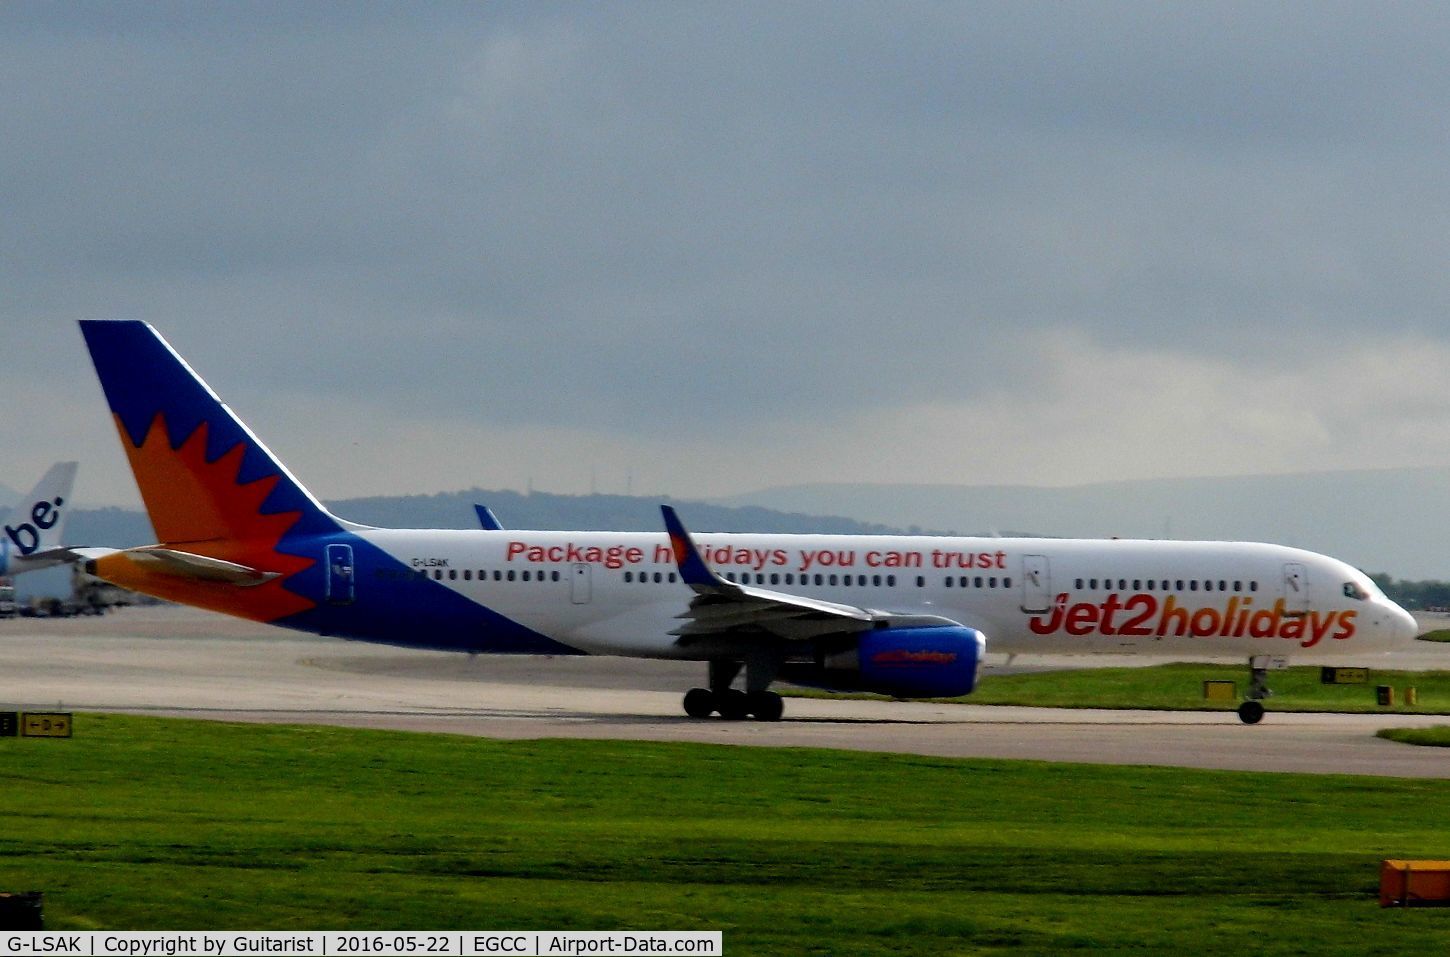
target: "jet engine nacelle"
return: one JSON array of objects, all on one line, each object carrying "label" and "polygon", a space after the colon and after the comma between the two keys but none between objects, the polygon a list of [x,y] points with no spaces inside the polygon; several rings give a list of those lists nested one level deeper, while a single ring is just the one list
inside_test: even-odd
[{"label": "jet engine nacelle", "polygon": [[959,625],[933,625],[913,627],[886,627],[863,633],[855,646],[823,655],[817,664],[786,664],[779,675],[787,681],[835,690],[869,691],[902,698],[955,697],[973,692],[985,651],[985,636],[977,630]]}]

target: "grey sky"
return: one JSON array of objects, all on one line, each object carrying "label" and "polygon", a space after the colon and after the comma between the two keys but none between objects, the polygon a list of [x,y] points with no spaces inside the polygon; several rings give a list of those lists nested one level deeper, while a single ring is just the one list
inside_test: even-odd
[{"label": "grey sky", "polygon": [[82,458],[82,499],[130,504],[136,499],[73,321],[90,316],[152,321],[312,489],[324,497],[484,486],[619,490],[707,496],[808,480],[1039,483],[1450,463],[1450,14],[1434,4],[531,4],[5,4],[0,10],[0,297],[10,415],[3,422],[7,485],[26,487],[52,459]]}]

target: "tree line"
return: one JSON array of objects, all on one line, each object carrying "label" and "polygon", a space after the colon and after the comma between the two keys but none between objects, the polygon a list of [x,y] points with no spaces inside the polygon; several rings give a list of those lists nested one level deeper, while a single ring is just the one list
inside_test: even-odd
[{"label": "tree line", "polygon": [[1369,575],[1379,588],[1390,598],[1408,610],[1450,610],[1450,582],[1433,580],[1417,581],[1397,580],[1384,572]]}]

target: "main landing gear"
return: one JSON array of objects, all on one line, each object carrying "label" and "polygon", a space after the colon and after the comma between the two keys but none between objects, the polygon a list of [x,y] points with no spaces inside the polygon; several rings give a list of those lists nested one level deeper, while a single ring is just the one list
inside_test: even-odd
[{"label": "main landing gear", "polygon": [[684,697],[684,710],[692,718],[707,718],[716,713],[726,720],[743,720],[749,716],[761,721],[779,721],[783,713],[783,700],[779,694],[767,690],[776,670],[771,663],[766,661],[747,663],[747,689],[743,691],[730,687],[743,666],[741,662],[726,660],[711,660],[709,664],[709,689],[697,688],[690,690]]}]

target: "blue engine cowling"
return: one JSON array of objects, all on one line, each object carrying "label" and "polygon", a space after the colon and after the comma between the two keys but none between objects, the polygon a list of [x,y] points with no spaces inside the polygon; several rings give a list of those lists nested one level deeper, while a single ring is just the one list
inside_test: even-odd
[{"label": "blue engine cowling", "polygon": [[985,637],[978,630],[958,625],[935,625],[916,627],[883,628],[863,633],[855,646],[824,656],[813,665],[786,665],[780,676],[788,681],[831,689],[870,691],[902,698],[953,697],[969,694],[976,686],[980,665],[985,653]]}]

